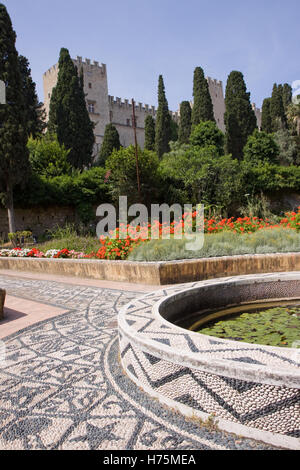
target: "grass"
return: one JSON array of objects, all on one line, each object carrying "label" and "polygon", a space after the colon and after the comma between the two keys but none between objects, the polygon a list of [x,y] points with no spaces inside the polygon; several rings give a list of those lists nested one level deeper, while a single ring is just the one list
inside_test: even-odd
[{"label": "grass", "polygon": [[174,239],[166,240],[151,240],[147,243],[143,243],[134,249],[130,255],[129,259],[135,261],[165,261],[170,260],[203,258],[221,256],[227,256],[247,254],[260,254],[282,252],[300,252],[300,233],[290,229],[278,228],[274,229],[266,229],[247,234],[240,234],[227,231],[215,234],[206,234],[204,238],[204,245],[200,250],[192,251],[186,249],[187,239],[178,240]]},{"label": "grass", "polygon": [[98,238],[90,235],[82,235],[78,234],[74,226],[68,225],[62,228],[58,227],[56,229],[49,233],[50,240],[37,244],[35,247],[44,252],[48,250],[56,249],[60,250],[63,249],[74,250],[78,252],[83,252],[87,254],[92,252],[96,252],[100,249],[100,244]]}]

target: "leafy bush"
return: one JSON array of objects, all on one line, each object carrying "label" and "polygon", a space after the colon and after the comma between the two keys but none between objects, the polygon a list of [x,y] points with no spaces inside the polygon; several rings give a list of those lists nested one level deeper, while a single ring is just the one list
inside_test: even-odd
[{"label": "leafy bush", "polygon": [[138,149],[138,158],[140,178],[141,194],[142,201],[139,201],[139,197],[137,189],[137,179],[136,160],[135,149],[132,145],[128,147],[113,151],[106,161],[106,169],[109,175],[110,190],[114,201],[118,201],[119,196],[128,195],[128,203],[138,202],[142,202],[149,206],[155,199],[155,193],[159,185],[157,171],[159,163],[157,155],[152,151]]},{"label": "leafy bush", "polygon": [[51,136],[47,135],[40,138],[34,139],[30,137],[27,144],[27,147],[29,151],[29,159],[31,167],[34,173],[44,176],[49,178],[66,174],[70,174],[72,172],[72,168],[68,161],[68,155],[70,151],[66,149],[63,145],[61,146],[58,141],[56,135]]},{"label": "leafy bush", "polygon": [[248,139],[246,144],[244,148],[244,160],[252,165],[256,165],[261,162],[274,164],[278,163],[279,148],[276,143],[272,135],[265,133],[267,132],[260,131],[256,129],[253,133]]},{"label": "leafy bush", "polygon": [[220,156],[216,147],[211,145],[203,148],[185,145],[180,146],[176,145],[171,147],[171,151],[167,154],[165,154],[160,164],[160,173],[163,178],[167,179],[171,179],[180,187],[184,187],[186,194],[186,200],[195,205],[201,202],[205,204],[212,203],[227,209],[234,200],[238,198],[241,183],[239,161],[232,159],[230,155]]},{"label": "leafy bush", "polygon": [[211,121],[204,121],[195,126],[190,136],[190,145],[195,146],[202,147],[215,146],[217,150],[219,155],[224,154],[224,134],[220,131],[215,122]]},{"label": "leafy bush", "polygon": [[109,186],[105,179],[106,169],[99,167],[95,167],[82,173],[73,173],[73,175],[63,175],[50,178],[32,173],[28,183],[24,189],[18,187],[15,193],[15,207],[31,207],[39,205],[47,206],[48,205],[58,205],[75,206],[82,222],[86,224],[95,218],[95,213],[92,206],[111,202],[111,197],[109,193]]},{"label": "leafy bush", "polygon": [[22,244],[30,242],[32,242],[32,232],[30,231],[18,231],[16,232],[12,232],[8,233],[8,238],[11,243],[12,241],[12,245],[15,246],[16,246],[22,242]]}]

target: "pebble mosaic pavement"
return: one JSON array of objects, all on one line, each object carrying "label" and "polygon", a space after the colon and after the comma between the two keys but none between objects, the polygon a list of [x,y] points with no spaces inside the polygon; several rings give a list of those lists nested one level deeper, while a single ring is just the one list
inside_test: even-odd
[{"label": "pebble mosaic pavement", "polygon": [[243,439],[228,433],[210,429],[202,425],[188,420],[152,399],[134,385],[120,368],[117,323],[117,314],[121,307],[142,294],[138,293],[91,287],[70,285],[51,281],[23,279],[0,276],[0,284],[9,294],[66,309],[66,313],[31,326],[4,339],[6,347],[6,364],[0,367],[0,449],[116,449],[129,450],[133,449],[220,450],[249,449],[270,450],[274,447],[249,439]]}]

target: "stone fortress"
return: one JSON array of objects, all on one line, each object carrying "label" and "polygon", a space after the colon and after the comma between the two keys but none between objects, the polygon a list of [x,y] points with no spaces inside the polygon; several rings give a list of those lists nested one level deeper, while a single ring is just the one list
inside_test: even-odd
[{"label": "stone fortress", "polygon": [[[95,123],[95,153],[97,153],[102,143],[105,127],[108,123],[112,123],[118,131],[121,145],[125,147],[134,143],[134,136],[132,126],[132,107],[131,100],[110,96],[108,93],[107,69],[105,64],[100,64],[96,61],[91,62],[89,59],[82,60],[82,56],[72,60],[79,70],[82,68],[84,77],[84,89],[86,96],[87,106],[91,120]],[[224,117],[225,106],[222,82],[208,77],[207,79],[214,109],[214,114],[217,125],[225,133]],[[155,106],[135,102],[135,107],[137,138],[138,143],[143,149],[144,145],[144,123],[146,116],[150,114],[155,120],[156,110]],[[56,85],[58,73],[58,64],[56,64],[45,72],[43,76],[44,98],[44,105],[48,117],[52,89]],[[260,127],[261,121],[261,111],[253,104],[251,104],[257,118],[258,127]],[[177,123],[179,120],[179,111],[175,112],[171,112],[172,117]]]}]

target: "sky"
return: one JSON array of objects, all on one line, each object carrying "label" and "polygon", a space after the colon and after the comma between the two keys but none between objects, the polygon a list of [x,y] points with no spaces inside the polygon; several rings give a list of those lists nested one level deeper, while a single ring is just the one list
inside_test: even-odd
[{"label": "sky", "polygon": [[300,79],[300,63],[299,56],[300,30],[299,26],[300,0],[204,0],[9,0],[2,0],[10,15],[17,38],[16,46],[19,53],[27,57],[30,63],[33,79],[36,83],[39,99],[43,102],[43,73],[58,61],[60,47],[66,47],[73,58],[79,56],[107,64],[109,94],[157,106],[157,86],[159,73],[163,75],[169,108],[177,111],[180,101],[192,99],[193,72],[196,66],[201,66],[206,76],[222,80],[224,92],[228,75],[234,69],[243,73],[252,102],[261,107],[263,99],[271,95],[273,83],[291,83]]}]

